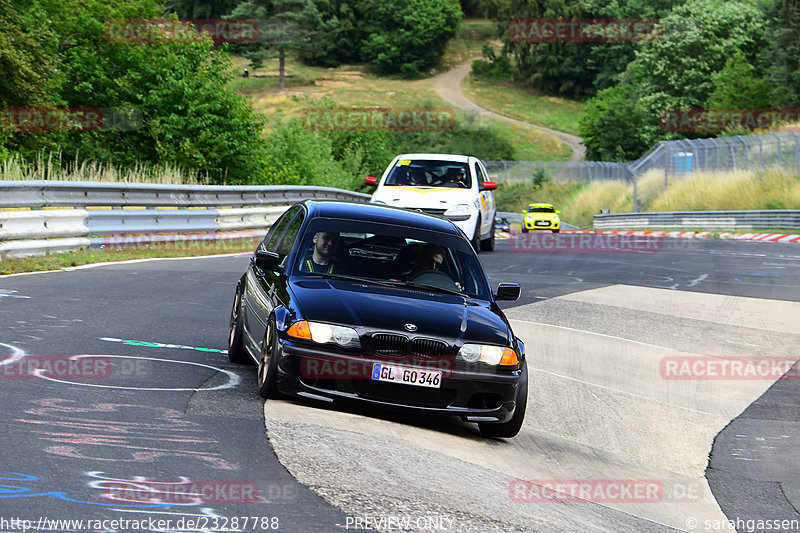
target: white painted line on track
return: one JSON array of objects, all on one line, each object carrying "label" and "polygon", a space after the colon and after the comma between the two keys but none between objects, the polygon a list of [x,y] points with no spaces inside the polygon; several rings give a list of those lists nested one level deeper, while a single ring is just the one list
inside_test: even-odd
[{"label": "white painted line on track", "polygon": [[148,361],[158,361],[170,363],[193,365],[203,367],[223,373],[228,376],[228,382],[218,386],[209,388],[169,388],[147,387],[132,387],[108,385],[84,383],[58,379],[43,375],[44,369],[38,369],[33,372],[39,378],[58,383],[89,387],[126,390],[151,391],[162,391],[175,392],[192,391],[196,392],[205,391],[213,391],[233,388],[240,384],[241,379],[238,374],[231,371],[196,362],[174,360],[144,357],[98,354],[94,355],[90,354],[71,356],[70,359],[79,359],[85,357],[100,357],[130,359],[138,359]]}]

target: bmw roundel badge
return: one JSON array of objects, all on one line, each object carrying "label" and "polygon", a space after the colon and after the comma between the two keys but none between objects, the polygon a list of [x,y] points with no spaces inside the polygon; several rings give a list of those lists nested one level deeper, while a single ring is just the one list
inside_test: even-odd
[{"label": "bmw roundel badge", "polygon": [[404,325],[404,327],[405,329],[410,332],[413,332],[417,330],[417,326],[416,325],[411,323],[408,323]]}]

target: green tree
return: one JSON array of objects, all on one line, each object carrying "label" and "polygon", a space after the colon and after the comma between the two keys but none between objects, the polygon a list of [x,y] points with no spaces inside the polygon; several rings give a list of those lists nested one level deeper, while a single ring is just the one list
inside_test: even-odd
[{"label": "green tree", "polygon": [[771,100],[776,107],[800,107],[800,0],[776,0],[767,5],[767,15],[771,23],[770,36],[771,43],[766,61],[769,66],[767,76],[772,87]]},{"label": "green tree", "polygon": [[180,165],[188,170],[204,173],[213,180],[243,183],[257,180],[263,168],[264,152],[260,135],[263,125],[244,99],[234,93],[229,83],[233,77],[230,61],[224,50],[216,52],[210,39],[199,38],[190,42],[181,41],[152,28],[153,42],[125,42],[109,33],[108,21],[158,18],[164,7],[155,0],[127,0],[113,4],[98,0],[86,0],[78,4],[56,0],[31,0],[24,17],[28,26],[37,31],[49,30],[51,36],[40,43],[54,61],[54,70],[60,73],[58,91],[60,103],[70,107],[96,107],[135,111],[142,119],[140,125],[132,131],[82,131],[59,134],[45,133],[39,135],[59,137],[65,159],[77,157],[130,166],[141,160],[161,165]]},{"label": "green tree", "polygon": [[580,133],[583,137],[583,143],[587,150],[586,158],[590,160],[619,161],[627,161],[635,159],[648,149],[658,136],[657,126],[637,98],[634,86],[623,84],[600,91],[596,97],[589,100],[580,124]]},{"label": "green tree", "polygon": [[324,29],[324,24],[313,0],[248,0],[238,5],[228,18],[234,19],[247,18],[254,18],[264,21],[259,24],[258,39],[256,43],[237,47],[249,60],[254,68],[259,68],[268,57],[279,57],[279,90],[283,91],[285,87],[285,64],[287,52],[293,52],[302,56],[315,40],[317,32]]},{"label": "green tree", "polygon": [[714,89],[708,101],[708,107],[719,109],[758,109],[770,107],[770,88],[765,80],[756,76],[756,69],[747,60],[742,52],[737,50],[727,61],[724,68],[713,76]]},{"label": "green tree", "polygon": [[379,2],[374,5],[374,11],[371,17],[370,35],[362,49],[364,58],[385,73],[397,73],[405,75],[416,75],[436,65],[440,60],[450,39],[455,35],[462,15],[459,3],[455,0],[398,0],[393,2]]}]

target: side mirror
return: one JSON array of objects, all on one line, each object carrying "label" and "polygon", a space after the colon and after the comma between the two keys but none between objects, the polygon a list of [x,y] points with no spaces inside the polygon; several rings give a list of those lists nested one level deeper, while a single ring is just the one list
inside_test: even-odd
[{"label": "side mirror", "polygon": [[495,300],[507,300],[514,301],[519,299],[521,293],[521,289],[519,284],[515,283],[499,283],[498,286],[497,292],[495,296]]},{"label": "side mirror", "polygon": [[498,187],[497,186],[496,182],[492,181],[483,181],[482,183],[481,190],[494,190]]},{"label": "side mirror", "polygon": [[371,176],[367,176],[364,181],[367,185],[374,186],[377,184],[378,179],[379,178]]},{"label": "side mirror", "polygon": [[276,271],[280,270],[279,264],[280,260],[280,256],[274,252],[262,250],[257,250],[254,255],[254,262],[256,267],[265,271]]},{"label": "side mirror", "polygon": [[560,210],[556,210],[555,213],[557,214],[561,214],[561,211]]}]

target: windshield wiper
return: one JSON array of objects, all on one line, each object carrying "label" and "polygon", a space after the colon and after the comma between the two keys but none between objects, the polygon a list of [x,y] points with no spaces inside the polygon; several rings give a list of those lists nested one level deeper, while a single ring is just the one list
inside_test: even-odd
[{"label": "windshield wiper", "polygon": [[373,284],[387,286],[395,286],[398,284],[403,284],[403,282],[396,282],[385,280],[381,280],[370,278],[365,278],[354,276],[344,275],[340,274],[326,273],[321,276],[324,279],[330,279],[361,282]]},{"label": "windshield wiper", "polygon": [[466,298],[469,296],[456,290],[444,288],[432,285],[424,284],[418,284],[410,281],[403,283],[406,287],[411,287],[426,290],[431,290],[436,292],[440,292],[454,295]]}]

